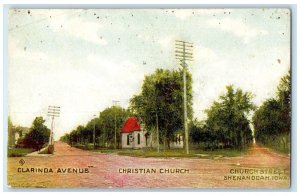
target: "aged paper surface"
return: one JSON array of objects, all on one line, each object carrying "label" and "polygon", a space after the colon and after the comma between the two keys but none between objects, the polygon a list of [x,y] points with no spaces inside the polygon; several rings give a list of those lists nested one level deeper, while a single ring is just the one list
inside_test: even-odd
[{"label": "aged paper surface", "polygon": [[291,95],[290,72],[290,49],[291,15],[290,10],[277,8],[251,9],[9,9],[8,41],[9,103],[7,162],[7,177],[8,187],[15,188],[240,188],[290,188]]}]

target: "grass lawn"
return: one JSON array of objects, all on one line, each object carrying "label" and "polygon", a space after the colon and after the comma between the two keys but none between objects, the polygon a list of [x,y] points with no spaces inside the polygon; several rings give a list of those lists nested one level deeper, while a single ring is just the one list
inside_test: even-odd
[{"label": "grass lawn", "polygon": [[243,155],[246,151],[247,150],[241,150],[223,149],[211,151],[207,151],[199,149],[192,149],[189,154],[186,154],[184,149],[171,149],[165,150],[161,149],[159,153],[158,153],[156,149],[135,149],[137,150],[131,149],[97,149],[98,150],[93,150],[94,152],[109,153],[115,153],[119,155],[131,156],[140,157],[182,157],[180,158],[186,157],[203,158],[212,159],[216,159],[222,157],[230,157],[239,156]]},{"label": "grass lawn", "polygon": [[7,153],[8,157],[21,157],[26,155],[34,151],[34,149],[28,148],[10,148],[12,149],[8,149]]}]

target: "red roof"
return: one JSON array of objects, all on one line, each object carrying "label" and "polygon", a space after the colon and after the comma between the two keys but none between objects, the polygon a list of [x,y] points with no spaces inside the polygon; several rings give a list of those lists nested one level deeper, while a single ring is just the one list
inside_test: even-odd
[{"label": "red roof", "polygon": [[121,132],[125,133],[129,133],[135,131],[137,131],[141,129],[140,124],[137,118],[135,117],[129,117],[124,124],[121,130]]}]

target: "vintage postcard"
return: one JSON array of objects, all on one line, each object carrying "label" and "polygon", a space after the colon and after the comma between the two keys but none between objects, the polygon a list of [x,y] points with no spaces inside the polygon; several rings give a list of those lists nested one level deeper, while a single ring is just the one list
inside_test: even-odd
[{"label": "vintage postcard", "polygon": [[144,188],[176,189],[183,188],[233,188],[250,189],[266,188],[289,189],[291,181],[291,11],[285,8],[181,9],[29,9],[8,9],[8,91],[7,186],[12,189],[19,188],[97,188],[101,189]]}]

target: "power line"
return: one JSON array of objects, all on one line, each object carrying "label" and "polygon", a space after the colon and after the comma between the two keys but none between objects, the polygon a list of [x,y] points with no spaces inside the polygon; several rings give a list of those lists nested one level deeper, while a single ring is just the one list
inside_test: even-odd
[{"label": "power line", "polygon": [[193,43],[188,42],[179,40],[175,40],[175,56],[180,62],[181,67],[182,65],[183,71],[183,82],[184,90],[183,94],[184,100],[184,124],[185,136],[185,140],[186,144],[185,145],[186,149],[186,153],[189,154],[189,136],[187,122],[187,104],[186,85],[186,74],[187,66],[186,61],[193,61],[193,52],[192,54],[193,48]]},{"label": "power line", "polygon": [[52,117],[51,128],[49,141],[49,145],[53,145],[54,141],[53,143],[53,135],[54,123],[54,119],[55,117],[59,117],[60,113],[60,107],[58,106],[48,106],[48,111],[47,116],[48,116]]}]

